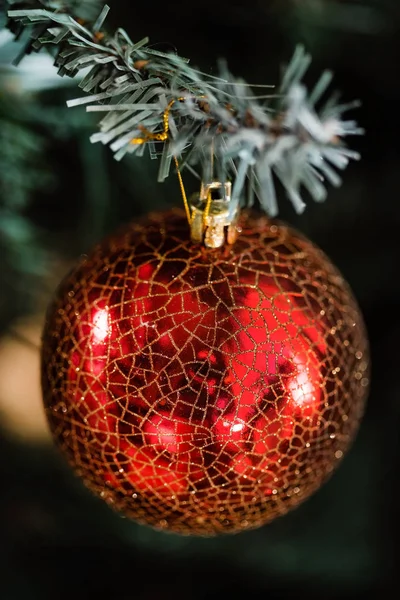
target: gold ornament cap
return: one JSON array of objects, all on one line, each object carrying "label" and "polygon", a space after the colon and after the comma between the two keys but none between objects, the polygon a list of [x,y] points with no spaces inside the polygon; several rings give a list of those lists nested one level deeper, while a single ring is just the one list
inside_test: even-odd
[{"label": "gold ornament cap", "polygon": [[206,184],[202,183],[200,193],[191,201],[191,238],[194,243],[202,243],[209,248],[218,248],[224,245],[225,242],[232,244],[236,241],[239,231],[237,224],[239,213],[239,208],[233,211],[230,205],[231,199],[231,182],[223,183],[216,181]]}]

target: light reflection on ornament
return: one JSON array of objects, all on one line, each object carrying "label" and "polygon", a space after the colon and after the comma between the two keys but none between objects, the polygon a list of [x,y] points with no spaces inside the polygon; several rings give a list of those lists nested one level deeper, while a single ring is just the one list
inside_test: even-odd
[{"label": "light reflection on ornament", "polygon": [[313,406],[317,406],[320,399],[320,394],[316,387],[315,382],[320,383],[320,377],[318,369],[314,365],[306,366],[305,362],[300,360],[296,357],[293,357],[293,363],[297,369],[297,374],[289,379],[287,386],[290,392],[292,403],[299,408],[312,408]]},{"label": "light reflection on ornament", "polygon": [[107,338],[111,331],[109,312],[109,308],[103,308],[105,309],[100,309],[94,314],[93,319],[93,324],[92,335],[94,343],[102,343]]}]

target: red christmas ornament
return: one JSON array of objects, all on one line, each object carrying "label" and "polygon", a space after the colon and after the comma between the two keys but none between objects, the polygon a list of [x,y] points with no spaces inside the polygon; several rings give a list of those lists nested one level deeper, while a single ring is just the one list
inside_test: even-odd
[{"label": "red christmas ornament", "polygon": [[362,317],[349,288],[327,257],[315,246],[289,227],[261,218],[245,217],[237,242],[214,250],[191,243],[186,219],[179,210],[151,216],[139,224],[133,224],[94,249],[63,281],[49,310],[44,332],[42,356],[44,400],[53,435],[87,486],[124,514],[156,527],[187,534],[210,535],[253,528],[280,516],[313,493],[336,467],[353,438],[362,415],[368,380],[368,349]]}]

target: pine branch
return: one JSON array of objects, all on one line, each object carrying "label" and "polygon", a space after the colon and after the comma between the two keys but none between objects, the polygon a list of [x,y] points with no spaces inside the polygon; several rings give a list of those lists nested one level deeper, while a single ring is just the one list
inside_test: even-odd
[{"label": "pine branch", "polygon": [[[10,2],[8,26],[18,37],[28,30],[30,37],[23,52],[39,51],[43,47],[56,50],[55,63],[60,75],[74,77],[83,71],[84,75],[79,85],[89,96],[68,102],[69,107],[86,104],[88,112],[105,112],[99,126],[100,130],[91,137],[91,141],[110,145],[118,161],[128,154],[142,155],[146,147],[154,158],[160,156],[159,182],[168,176],[173,156],[179,157],[181,169],[200,167],[200,178],[204,181],[215,179],[214,168],[219,181],[233,180],[232,213],[239,202],[251,205],[257,197],[262,207],[273,217],[278,211],[274,180],[279,179],[297,212],[305,210],[300,190],[304,187],[315,201],[323,201],[326,196],[325,180],[337,187],[341,182],[336,170],[344,169],[350,160],[359,158],[357,153],[346,148],[342,140],[347,136],[363,133],[355,122],[343,120],[343,113],[357,104],[340,105],[334,95],[317,111],[316,106],[331,81],[331,72],[324,72],[311,94],[307,93],[301,81],[310,63],[310,57],[301,46],[297,48],[275,95],[256,95],[253,89],[267,86],[252,86],[232,76],[224,64],[219,65],[219,77],[214,77],[200,72],[189,65],[187,60],[174,54],[166,54],[150,49],[147,38],[134,43],[123,29],[119,29],[112,35],[102,28],[109,9],[106,5],[95,19],[91,14],[98,2],[32,0],[24,2]],[[83,3],[85,7],[84,18],[76,12]],[[246,181],[248,190],[247,199],[243,200]]]}]

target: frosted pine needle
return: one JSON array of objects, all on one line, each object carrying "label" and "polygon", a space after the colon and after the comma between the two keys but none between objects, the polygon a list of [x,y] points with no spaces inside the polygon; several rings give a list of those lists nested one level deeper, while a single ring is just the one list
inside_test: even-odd
[{"label": "frosted pine needle", "polygon": [[321,99],[331,81],[331,73],[325,71],[309,95],[301,81],[312,59],[299,45],[283,75],[281,85],[272,93],[267,86],[252,86],[232,76],[223,62],[219,66],[219,77],[204,74],[190,66],[189,61],[172,53],[166,54],[149,48],[147,38],[134,43],[122,28],[110,35],[102,28],[109,9],[95,0],[88,2],[31,0],[24,2],[8,2],[8,28],[20,37],[28,29],[30,37],[17,61],[25,54],[46,47],[55,51],[55,64],[60,75],[73,77],[84,72],[78,86],[89,95],[69,102],[69,106],[85,105],[88,111],[102,113],[98,133],[93,134],[91,141],[109,145],[118,161],[132,152],[141,157],[146,147],[152,158],[160,157],[159,181],[168,177],[173,156],[178,157],[182,170],[188,169],[207,182],[213,175],[213,169],[221,181],[233,180],[232,212],[238,204],[251,205],[256,197],[265,211],[272,217],[278,213],[275,185],[276,180],[280,181],[297,213],[305,209],[302,193],[304,188],[316,202],[326,198],[325,180],[336,187],[342,182],[336,170],[343,170],[351,159],[359,159],[357,153],[346,148],[342,138],[363,133],[354,120],[343,120],[343,113],[357,104],[339,105],[334,95],[318,110]]}]

